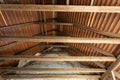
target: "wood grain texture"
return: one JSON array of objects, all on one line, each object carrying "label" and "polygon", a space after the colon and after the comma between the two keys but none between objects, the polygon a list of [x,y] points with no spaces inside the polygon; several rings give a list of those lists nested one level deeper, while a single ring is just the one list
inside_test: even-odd
[{"label": "wood grain texture", "polygon": [[58,36],[36,36],[32,37],[1,37],[0,40],[3,41],[12,41],[27,42],[45,42],[60,43],[101,43],[116,44],[120,44],[120,39],[118,38],[83,38],[69,37],[65,36],[67,37],[63,36],[65,37],[60,36],[62,37]]},{"label": "wood grain texture", "polygon": [[113,61],[113,62],[117,59],[113,57],[102,57],[88,56],[70,56],[56,57],[50,57],[36,56],[29,56],[26,55],[22,56],[0,56],[1,61],[2,59],[5,60],[23,60],[21,59],[25,60],[38,61]]},{"label": "wood grain texture", "polygon": [[120,55],[117,60],[113,63],[112,63],[108,69],[107,68],[107,72],[102,75],[102,80],[106,80],[108,76],[111,72],[112,71],[113,71],[120,66]]},{"label": "wood grain texture", "polygon": [[120,13],[120,7],[118,6],[81,6],[69,5],[65,6],[67,5],[34,5],[20,4],[0,4],[0,10],[8,10],[23,11],[50,11],[65,12],[103,12],[116,13]]},{"label": "wood grain texture", "polygon": [[11,71],[28,71],[32,72],[30,71],[43,72],[59,72],[57,73],[62,72],[73,73],[74,72],[87,73],[100,73],[98,72],[103,73],[107,71],[105,69],[95,68],[24,68],[10,67],[0,67],[0,71],[8,71],[6,72]]},{"label": "wood grain texture", "polygon": [[89,79],[87,78],[92,79],[96,79],[100,78],[100,75],[2,75],[1,77],[4,79],[16,79],[20,78],[18,79],[29,78],[84,78],[87,79],[85,78]]}]

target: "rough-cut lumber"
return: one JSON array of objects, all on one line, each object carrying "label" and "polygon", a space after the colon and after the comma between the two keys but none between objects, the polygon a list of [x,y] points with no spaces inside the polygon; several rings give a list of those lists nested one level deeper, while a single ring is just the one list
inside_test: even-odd
[{"label": "rough-cut lumber", "polygon": [[43,22],[38,21],[34,22],[30,22],[18,24],[8,26],[0,27],[0,30],[4,29],[15,28],[22,27],[30,25],[38,24],[43,25],[67,25],[72,26],[74,24],[70,23],[58,22]]},{"label": "rough-cut lumber", "polygon": [[56,25],[65,25],[77,27],[88,30],[93,32],[107,36],[112,37],[119,37],[120,39],[120,35],[118,34],[113,33],[109,32],[107,32],[95,29],[91,27],[85,26],[79,24],[73,23],[63,22],[65,21],[61,22],[49,22],[54,20],[54,18],[52,19],[47,19],[51,21],[47,22],[38,22],[40,21],[35,22],[31,22],[19,24],[13,25],[8,26],[0,27],[0,30],[4,29],[15,28],[22,27],[35,24],[42,24],[40,25],[44,24],[48,24],[49,26],[49,24]]},{"label": "rough-cut lumber", "polygon": [[[0,46],[0,50],[8,49],[9,48],[14,46],[18,44],[21,44],[23,42],[12,42],[12,43],[2,46]],[[50,29],[52,30],[48,30],[47,33],[57,30],[55,29]],[[43,33],[41,33],[33,35],[34,36],[36,36],[41,34]],[[44,33],[46,32],[42,32]],[[48,46],[50,46],[49,44]],[[41,44],[41,46],[42,46],[42,45]],[[45,45],[44,44],[44,46],[45,46]]]},{"label": "rough-cut lumber", "polygon": [[115,71],[113,71],[115,76],[120,79],[120,73],[119,73]]},{"label": "rough-cut lumber", "polygon": [[107,80],[107,77],[109,74],[120,66],[120,55],[117,60],[111,64],[111,65],[107,70],[107,72],[102,75],[102,80]]},{"label": "rough-cut lumber", "polygon": [[[70,50],[71,49],[77,53],[81,56],[86,56],[85,53],[83,53],[78,49],[69,45],[70,46]],[[105,68],[105,67],[102,63],[98,62],[91,62],[95,64],[101,68]]]},{"label": "rough-cut lumber", "polygon": [[84,78],[87,79],[85,78],[90,79],[97,79],[101,77],[100,75],[2,75],[0,76],[4,79],[16,79],[20,78],[18,79],[29,78]]},{"label": "rough-cut lumber", "polygon": [[69,48],[71,46],[63,45],[54,45],[50,44],[46,45],[47,44],[42,44],[39,46],[50,47],[60,47]]},{"label": "rough-cut lumber", "polygon": [[116,37],[120,38],[120,35],[118,34],[113,33],[100,30],[98,30],[94,28],[87,26],[86,26],[79,24],[73,24],[73,26],[78,27],[82,29],[83,29],[94,32],[100,34],[111,37]]},{"label": "rough-cut lumber", "polygon": [[67,5],[34,5],[20,4],[0,4],[0,10],[8,10],[23,11],[50,11],[65,12],[103,12],[116,13],[120,13],[120,7],[118,6],[83,6],[69,5],[65,6]]},{"label": "rough-cut lumber", "polygon": [[56,57],[50,57],[36,56],[26,56],[28,55],[21,56],[15,55],[17,56],[0,56],[0,60],[29,60],[33,61],[31,60],[36,61],[114,61],[117,59],[113,57],[101,57],[87,56],[70,56]]},{"label": "rough-cut lumber", "polygon": [[[27,49],[20,52],[21,53],[17,53],[15,54],[21,55],[33,55],[37,53],[38,52],[42,51],[45,47],[41,47],[41,45],[40,47],[41,43],[38,43],[38,44],[31,47]],[[0,64],[0,66],[5,65],[9,65],[7,64],[11,63],[11,59],[10,61],[6,60],[5,61],[1,61]],[[14,63],[15,64],[19,63],[18,62],[18,61]],[[33,51],[34,51],[34,52],[33,53]],[[32,51],[32,54],[31,53]]]},{"label": "rough-cut lumber", "polygon": [[113,56],[113,54],[111,54],[111,53],[106,51],[102,49],[89,44],[83,44],[86,46],[102,54],[106,56]]},{"label": "rough-cut lumber", "polygon": [[100,73],[98,72],[103,73],[107,71],[105,69],[93,68],[24,68],[10,67],[0,67],[0,71],[30,71],[43,72],[59,72],[57,73],[62,72],[68,72],[66,73],[71,72],[71,73],[75,72],[76,74],[76,72],[85,73]]},{"label": "rough-cut lumber", "polygon": [[[0,47],[0,51],[1,50],[7,49],[17,44],[23,43],[21,42],[13,42],[15,43],[11,43],[4,46]],[[65,45],[50,45],[42,44],[38,46],[45,47],[60,47],[69,48],[69,46]]]},{"label": "rough-cut lumber", "polygon": [[60,43],[101,43],[116,44],[120,44],[120,38],[81,38],[71,37],[67,37],[53,36],[36,36],[32,37],[1,37],[0,40],[5,41],[14,41],[27,42],[25,41],[30,42],[45,42]]}]

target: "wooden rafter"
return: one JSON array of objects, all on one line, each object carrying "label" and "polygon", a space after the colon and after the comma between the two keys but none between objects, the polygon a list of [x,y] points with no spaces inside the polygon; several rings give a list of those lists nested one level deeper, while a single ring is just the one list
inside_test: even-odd
[{"label": "wooden rafter", "polygon": [[54,36],[56,37],[50,36],[35,36],[33,37],[1,37],[0,40],[3,41],[1,40],[6,41],[14,41],[27,42],[25,41],[30,42],[47,42],[58,43],[56,42],[61,43],[103,43],[116,44],[120,44],[120,39],[118,38],[83,38],[69,37],[58,37]]},{"label": "wooden rafter", "polygon": [[113,71],[113,72],[116,77],[120,79],[120,73],[119,73],[115,71]]},{"label": "wooden rafter", "polygon": [[62,72],[68,72],[66,73],[71,72],[69,73],[73,72],[71,73],[75,72],[86,73],[103,73],[107,71],[105,69],[93,68],[17,68],[13,67],[11,68],[7,67],[9,68],[5,67],[0,67],[0,71],[34,71],[38,72],[36,71],[43,72],[59,72],[57,73]]},{"label": "wooden rafter", "polygon": [[103,74],[102,79],[103,80],[107,80],[107,76],[113,71],[120,66],[120,56],[119,56],[116,61],[112,63],[110,67],[108,68],[106,73]]},{"label": "wooden rafter", "polygon": [[[52,45],[48,44],[49,45],[44,44],[40,44],[39,46],[44,47],[60,47],[69,48],[69,46],[65,45],[54,45],[50,44]],[[7,49],[17,44],[21,44],[21,42],[16,42],[14,43],[13,43],[6,45],[2,47],[0,47],[0,51],[1,50]]]},{"label": "wooden rafter", "polygon": [[[65,25],[69,26],[67,27],[72,26],[84,29],[94,32],[100,34],[111,37],[119,37],[120,39],[120,35],[118,34],[113,33],[109,32],[107,32],[95,29],[91,27],[81,25],[81,24],[72,23],[64,22],[51,22],[47,21],[49,22],[32,22],[19,24],[8,26],[2,27],[0,28],[1,30],[4,29],[15,28],[22,27],[35,24],[39,24],[43,25],[41,24],[54,25]],[[52,20],[54,20],[54,18],[52,19],[47,19],[51,21]]]},{"label": "wooden rafter", "polygon": [[96,79],[100,78],[100,75],[2,75],[1,78],[6,79],[16,79],[20,78],[18,79],[29,78],[84,78],[87,79],[85,78],[90,79]]},{"label": "wooden rafter", "polygon": [[[41,47],[40,44],[36,44],[38,45],[35,45],[19,53],[15,53],[21,55],[32,55],[33,55],[42,50],[46,47],[42,46],[44,47]],[[5,65],[10,63],[11,61],[10,59],[9,61],[7,60],[0,62],[0,65]],[[33,51],[34,51],[34,52],[33,53]],[[32,54],[31,53],[32,51]],[[18,62],[18,61],[17,60],[17,62]]]},{"label": "wooden rafter", "polygon": [[0,4],[0,10],[8,10],[23,11],[50,11],[65,12],[103,12],[116,13],[120,13],[120,7],[118,6],[83,6],[69,5],[65,6],[67,5],[34,5],[20,4]]},{"label": "wooden rafter", "polygon": [[[74,50],[76,53],[82,56],[86,56],[86,55],[78,50],[78,49],[71,46],[70,45],[70,49]],[[98,62],[93,62],[93,63],[102,68],[106,68],[105,67],[102,63]]]},{"label": "wooden rafter", "polygon": [[83,44],[86,46],[102,54],[106,56],[113,56],[113,54],[111,54],[111,53],[99,48],[89,44]]},{"label": "wooden rafter", "polygon": [[[0,51],[1,50],[7,49],[16,45],[19,44],[24,43],[22,42],[13,42],[11,43],[0,47]],[[47,33],[57,30],[55,29],[50,29],[52,30],[48,30]],[[39,34],[32,35],[34,36],[41,35],[43,33],[39,33]],[[51,46],[49,45],[48,45],[46,46]],[[42,32],[44,33],[46,32]],[[41,46],[43,46],[42,44]],[[44,44],[44,46],[45,46],[45,45]]]},{"label": "wooden rafter", "polygon": [[108,61],[112,62],[110,61],[114,62],[116,59],[117,58],[111,57],[102,57],[88,56],[71,56],[67,57],[69,56],[57,57],[49,57],[35,56],[27,56],[23,55],[25,56],[0,56],[0,59],[3,60],[23,60],[21,59],[26,60],[40,61]]}]

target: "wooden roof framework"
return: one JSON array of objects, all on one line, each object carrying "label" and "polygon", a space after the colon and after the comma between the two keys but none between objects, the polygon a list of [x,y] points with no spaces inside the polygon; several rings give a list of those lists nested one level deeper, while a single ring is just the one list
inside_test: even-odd
[{"label": "wooden roof framework", "polygon": [[[26,60],[28,59],[34,61],[73,61],[88,62],[92,62],[98,66],[100,67],[100,65],[104,66],[105,65],[100,62],[112,62],[112,63],[109,68],[102,67],[102,69],[100,68],[72,69],[35,69],[27,68],[29,69],[21,68],[14,68],[0,67],[0,71],[25,71],[41,71],[46,72],[46,70],[52,72],[64,72],[62,71],[70,72],[97,73],[102,73],[102,75],[57,75],[17,75],[1,74],[1,79],[12,78],[19,78],[17,77],[24,78],[77,78],[91,78],[96,79],[100,78],[102,80],[108,80],[109,75],[112,75],[112,80],[117,80],[115,76],[114,75],[115,70],[120,67],[120,57],[115,58],[114,54],[113,54],[98,47],[95,47],[95,45],[91,45],[96,43],[99,44],[109,44],[113,45],[115,44],[118,48],[119,50],[120,38],[120,34],[112,33],[113,32],[108,32],[96,29],[95,28],[86,26],[79,23],[69,22],[64,21],[66,20],[61,21],[61,22],[56,20],[60,18],[54,19],[55,18],[47,20],[41,21],[37,21],[27,22],[20,24],[16,24],[8,26],[0,27],[0,30],[8,30],[12,28],[20,28],[31,25],[51,25],[61,27],[65,26],[67,28],[73,26],[80,29],[87,30],[106,37],[85,37],[87,38],[69,36],[53,36],[45,35],[54,31],[55,33],[59,33],[58,30],[59,29],[55,29],[49,30],[45,32],[43,30],[42,34],[45,33],[44,35],[41,35],[41,33],[36,35],[30,36],[6,36],[3,34],[0,38],[1,41],[6,41],[10,42],[10,43],[4,46],[0,47],[0,50],[4,50],[4,49],[12,47],[17,44],[20,44],[26,42],[35,42],[35,44],[31,47],[27,49],[20,53],[16,53],[19,54],[21,55],[18,55],[6,56],[2,55],[0,56],[0,60],[5,60],[4,62],[8,60],[15,60],[17,63],[18,61],[17,60]],[[86,12],[103,13],[120,14],[120,7],[118,6],[86,6],[66,5],[36,5],[30,4],[32,5],[26,4],[0,4],[0,10],[3,11],[39,11],[58,12],[79,12],[84,13]],[[58,57],[42,57],[28,56],[30,51],[34,50],[36,52],[33,52],[34,54],[39,51],[47,47],[59,47],[63,48],[75,56],[65,57],[60,58]],[[105,55],[103,56],[89,56],[85,54],[81,54],[81,51],[75,47],[74,48],[75,45],[68,43],[72,43],[81,44],[94,50],[101,53],[101,55]],[[42,42],[47,43],[64,43],[64,45],[52,44],[41,44]],[[94,63],[97,61],[98,61],[98,63]],[[62,32],[62,28],[60,28],[61,30]],[[75,52],[71,51],[74,50]],[[80,54],[81,56],[77,55]],[[120,1],[118,0],[119,2],[120,4]],[[115,73],[116,77],[118,74],[116,75]],[[90,43],[92,44],[87,44]],[[42,45],[42,49],[41,47]]]}]

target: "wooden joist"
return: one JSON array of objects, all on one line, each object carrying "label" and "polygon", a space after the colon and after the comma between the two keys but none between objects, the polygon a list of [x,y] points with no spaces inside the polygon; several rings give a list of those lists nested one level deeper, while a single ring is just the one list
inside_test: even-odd
[{"label": "wooden joist", "polygon": [[73,26],[83,29],[93,32],[107,36],[111,37],[115,37],[120,38],[120,35],[118,34],[113,33],[100,30],[93,28],[89,26],[85,26],[80,24],[73,24]]},{"label": "wooden joist", "polygon": [[[0,46],[0,50],[2,50],[10,48],[18,44],[21,44],[23,42],[12,42],[12,43],[2,46]],[[48,30],[47,33],[55,31],[57,29],[50,29],[52,30]],[[42,34],[42,32],[34,35],[32,36],[37,36]],[[45,46],[46,47],[48,45],[42,45],[40,46]],[[43,33],[45,33],[44,31]],[[48,46],[50,46],[49,44]],[[61,45],[61,47],[62,47],[62,46]]]},{"label": "wooden joist", "polygon": [[50,44],[46,45],[47,44],[42,44],[39,46],[50,47],[58,47],[69,48],[71,46],[65,45],[56,45],[52,44],[54,45]]},{"label": "wooden joist", "polygon": [[102,49],[89,44],[83,44],[86,46],[102,54],[106,56],[113,56],[113,54],[111,54],[111,53],[106,51]]},{"label": "wooden joist", "polygon": [[119,73],[115,71],[113,71],[115,76],[120,79],[120,73]]},{"label": "wooden joist", "polygon": [[[78,56],[86,56],[85,53],[82,52],[78,49],[72,46],[70,46],[70,50],[71,49],[77,53],[78,54],[80,55]],[[103,63],[97,62],[91,62],[93,63],[101,68],[105,68],[105,65],[101,64]]]},{"label": "wooden joist", "polygon": [[102,57],[88,56],[70,56],[56,57],[50,57],[36,56],[29,56],[25,55],[23,56],[0,56],[0,60],[25,60],[38,61],[111,61],[109,62],[114,61],[116,60],[116,58],[112,57]]},{"label": "wooden joist", "polygon": [[[33,25],[33,24],[41,24],[42,25],[42,24],[47,24],[47,25],[67,25],[68,28],[69,26],[74,26],[74,27],[77,27],[82,29],[88,30],[99,34],[102,34],[102,35],[109,36],[109,37],[117,37],[117,38],[120,38],[120,35],[119,34],[111,33],[111,32],[105,32],[105,31],[98,30],[91,27],[88,27],[88,26],[84,26],[80,24],[76,24],[76,23],[67,23],[67,22],[28,22],[28,23],[22,23],[22,24],[10,25],[10,26],[0,27],[0,30],[2,30],[2,29],[9,29],[9,28],[18,28],[18,27],[24,27],[24,26]],[[52,20],[52,19],[51,19]],[[65,27],[66,27],[66,26]]]},{"label": "wooden joist", "polygon": [[24,23],[13,25],[8,26],[0,27],[0,30],[5,29],[13,28],[22,27],[30,25],[38,24],[43,25],[67,25],[72,26],[74,24],[70,23],[60,22],[43,22],[37,21],[35,22],[30,22]]},{"label": "wooden joist", "polygon": [[120,7],[118,6],[83,6],[69,5],[65,6],[67,5],[34,5],[20,4],[0,4],[0,10],[7,10],[22,11],[50,11],[65,12],[103,12],[116,13],[120,13]]},{"label": "wooden joist", "polygon": [[102,80],[107,80],[108,75],[112,73],[110,72],[114,72],[116,68],[117,69],[120,65],[120,55],[117,60],[111,64],[111,66],[107,69],[106,74],[105,72],[102,76]]},{"label": "wooden joist", "polygon": [[6,79],[16,79],[20,78],[18,79],[29,78],[83,78],[87,79],[85,78],[90,79],[97,79],[101,77],[100,75],[27,75],[23,74],[25,75],[1,75],[1,78]]},{"label": "wooden joist", "polygon": [[[13,47],[15,45],[23,43],[21,42],[13,42],[15,43],[11,43],[4,46],[1,46],[0,49],[1,50],[7,49]],[[60,47],[65,48],[69,48],[69,46],[65,45],[51,45],[41,44],[38,46],[45,47]]]},{"label": "wooden joist", "polygon": [[120,38],[83,38],[69,37],[63,37],[57,36],[59,37],[53,36],[36,36],[32,37],[1,37],[0,40],[3,41],[12,41],[27,42],[45,42],[60,43],[101,43],[116,44],[120,44]]},{"label": "wooden joist", "polygon": [[6,68],[8,67],[0,67],[0,71],[8,71],[6,72],[11,71],[28,71],[32,72],[30,71],[43,72],[59,72],[57,73],[62,72],[71,73],[75,72],[73,73],[80,73],[78,72],[83,73],[103,73],[107,71],[105,69],[93,68],[22,68],[10,67]]}]

